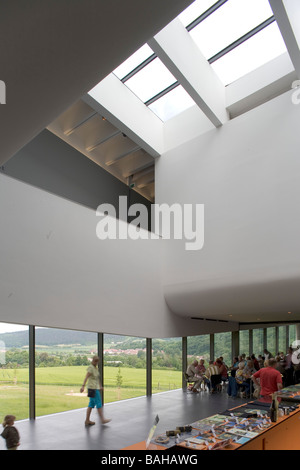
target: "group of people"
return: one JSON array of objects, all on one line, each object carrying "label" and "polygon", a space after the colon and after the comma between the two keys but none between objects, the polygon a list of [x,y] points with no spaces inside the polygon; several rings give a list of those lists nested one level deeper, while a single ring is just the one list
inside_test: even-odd
[{"label": "group of people", "polygon": [[[199,393],[203,385],[203,390],[207,387],[211,392],[215,392],[220,382],[226,382],[228,378],[228,368],[225,363],[222,357],[216,359],[216,361],[209,361],[208,367],[205,367],[204,363],[205,363],[204,359],[200,359],[199,362],[195,359],[188,367],[186,373],[187,381],[193,384],[191,390],[195,393]],[[214,377],[217,377],[221,380],[214,383]]]},{"label": "group of people", "polygon": [[186,373],[187,381],[191,383],[191,389],[195,394],[207,387],[211,392],[215,392],[220,383],[228,383],[227,391],[228,395],[235,397],[240,391],[243,397],[248,398],[253,394],[255,396],[268,396],[284,387],[298,382],[300,378],[300,367],[295,366],[292,359],[293,353],[293,349],[289,348],[288,353],[279,352],[275,357],[265,348],[263,355],[254,356],[256,355],[247,356],[244,354],[234,357],[232,365],[228,367],[225,363],[222,356],[214,361],[210,361],[208,367],[205,367],[203,358],[199,362],[195,360],[188,367]]}]

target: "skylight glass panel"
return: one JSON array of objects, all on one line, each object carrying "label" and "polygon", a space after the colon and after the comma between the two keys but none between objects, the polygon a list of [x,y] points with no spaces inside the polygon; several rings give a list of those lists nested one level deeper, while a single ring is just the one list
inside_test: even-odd
[{"label": "skylight glass panel", "polygon": [[222,50],[269,18],[274,16],[268,0],[229,0],[198,25],[190,31],[191,35],[206,59],[209,59]]},{"label": "skylight glass panel", "polygon": [[236,48],[222,57],[211,65],[223,83],[227,85],[238,79],[268,62],[273,59],[286,52],[286,47],[277,24],[274,22],[251,38],[246,41]]},{"label": "skylight glass panel", "polygon": [[170,72],[164,65],[158,57],[150,63],[131,78],[125,82],[125,85],[137,96],[145,103],[152,98],[172,84],[176,82],[176,80]]},{"label": "skylight glass panel", "polygon": [[215,4],[217,0],[196,0],[178,16],[178,17],[184,26],[185,28],[189,25],[206,11],[214,4]]},{"label": "skylight glass panel", "polygon": [[151,104],[150,103],[149,108],[163,121],[167,121],[176,115],[196,104],[193,100],[180,84],[171,91],[166,94]]},{"label": "skylight glass panel", "polygon": [[152,49],[146,44],[145,44],[132,55],[118,67],[115,69],[113,73],[121,80],[133,70],[152,55],[153,53]]}]

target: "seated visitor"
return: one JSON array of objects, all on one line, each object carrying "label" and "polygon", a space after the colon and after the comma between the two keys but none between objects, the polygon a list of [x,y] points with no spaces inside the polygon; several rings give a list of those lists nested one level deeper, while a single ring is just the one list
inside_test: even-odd
[{"label": "seated visitor", "polygon": [[204,359],[200,359],[200,360],[196,369],[197,369],[198,375],[202,378],[202,382],[204,385],[204,390],[206,385],[209,390],[210,388],[210,380],[207,378],[206,373],[206,368],[204,364],[205,363]]},{"label": "seated visitor", "polygon": [[239,363],[242,362],[243,362],[246,367],[247,360],[246,359],[246,355],[243,353],[242,355],[238,356]]},{"label": "seated visitor", "polygon": [[248,378],[247,371],[245,371],[245,365],[244,361],[243,361],[239,363],[239,369],[237,370],[235,378],[237,383],[238,387],[240,387],[243,393],[243,396],[247,397],[250,393],[250,384],[248,380],[247,382],[247,378],[250,379],[250,375]]},{"label": "seated visitor", "polygon": [[[217,360],[215,365],[213,361],[209,361],[209,365],[206,370],[206,374],[205,374],[207,378],[210,381],[212,389],[210,390],[213,392],[216,390],[217,386],[218,385],[214,383],[214,377],[216,376],[220,376],[221,379],[221,377],[220,370],[218,366],[219,362]],[[213,380],[212,378],[213,376]]]},{"label": "seated visitor", "polygon": [[205,374],[206,369],[204,363],[205,362],[204,359],[200,359],[200,360],[197,367],[196,368],[198,375],[203,376],[201,375]]},{"label": "seated visitor", "polygon": [[260,355],[259,354],[257,359],[259,364],[259,368],[260,368],[264,367],[264,358]]},{"label": "seated visitor", "polygon": [[200,377],[197,370],[198,362],[197,360],[194,360],[193,363],[188,366],[186,373],[189,381],[194,383],[192,390],[195,393],[197,393],[201,385],[202,379],[201,375]]},{"label": "seated visitor", "polygon": [[254,362],[252,360],[248,360],[246,366],[244,368],[244,375],[245,377],[250,379],[252,375],[256,372],[256,370],[254,366]]},{"label": "seated visitor", "polygon": [[254,368],[254,363],[252,360],[248,360],[246,365],[243,370],[244,381],[242,385],[245,387],[246,398],[247,396],[248,398],[251,394],[252,384],[251,376],[257,371],[255,367]]},{"label": "seated visitor", "polygon": [[231,372],[231,376],[234,377],[235,377],[236,371],[238,370],[239,366],[239,361],[237,356],[235,357],[234,357],[232,366],[230,368]]},{"label": "seated visitor", "polygon": [[251,355],[251,359],[253,362],[254,368],[257,370],[255,371],[259,370],[260,366],[259,367],[259,363],[256,357],[255,358],[255,354],[253,354]]},{"label": "seated visitor", "polygon": [[228,378],[228,375],[227,368],[223,360],[223,358],[219,358],[216,362],[216,364],[219,368],[219,369],[221,376],[221,380],[224,382],[226,382]]}]

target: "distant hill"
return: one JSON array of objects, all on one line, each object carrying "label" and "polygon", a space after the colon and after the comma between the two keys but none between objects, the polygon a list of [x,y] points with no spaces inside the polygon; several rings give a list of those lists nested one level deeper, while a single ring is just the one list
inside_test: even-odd
[{"label": "distant hill", "polygon": [[[79,331],[47,328],[36,328],[35,333],[36,344],[39,345],[52,346],[60,344],[68,345],[69,344],[94,345],[97,341],[96,333]],[[0,334],[0,341],[4,342],[7,348],[20,348],[28,345],[29,340],[28,337],[28,330],[20,331]],[[105,341],[111,343],[122,342],[129,338],[128,337],[116,335],[105,335]]]}]

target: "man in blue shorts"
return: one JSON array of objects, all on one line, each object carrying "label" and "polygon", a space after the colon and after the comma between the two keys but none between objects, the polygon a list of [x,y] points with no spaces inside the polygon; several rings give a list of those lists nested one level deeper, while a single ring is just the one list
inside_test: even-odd
[{"label": "man in blue shorts", "polygon": [[96,407],[102,424],[110,423],[110,419],[106,419],[104,418],[102,402],[100,392],[102,390],[102,386],[100,382],[100,376],[98,367],[99,361],[99,356],[94,356],[90,365],[87,370],[87,373],[82,386],[79,392],[83,393],[86,383],[87,383],[89,402],[87,410],[85,425],[88,426],[96,424],[92,420],[91,422],[90,417],[92,409]]}]

